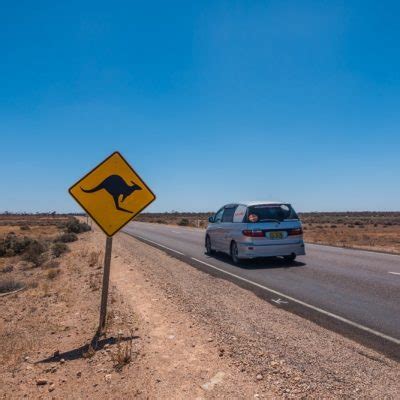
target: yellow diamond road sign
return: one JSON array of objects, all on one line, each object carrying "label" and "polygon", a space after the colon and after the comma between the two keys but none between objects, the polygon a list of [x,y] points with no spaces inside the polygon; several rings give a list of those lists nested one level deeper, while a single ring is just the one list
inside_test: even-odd
[{"label": "yellow diamond road sign", "polygon": [[112,236],[152,202],[157,198],[140,177],[122,156],[119,152],[115,152],[106,159],[81,179],[68,190],[73,197],[108,236]]}]

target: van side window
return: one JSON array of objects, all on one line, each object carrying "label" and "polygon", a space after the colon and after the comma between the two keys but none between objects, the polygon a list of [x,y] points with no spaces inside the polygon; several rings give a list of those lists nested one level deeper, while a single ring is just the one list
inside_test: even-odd
[{"label": "van side window", "polygon": [[244,222],[243,221],[243,220],[246,214],[247,208],[246,206],[242,205],[238,205],[238,206],[235,211],[233,218],[233,222],[238,223]]},{"label": "van side window", "polygon": [[222,218],[222,222],[224,222],[228,223],[233,222],[233,218],[236,208],[236,206],[232,206],[234,207],[225,208]]},{"label": "van side window", "polygon": [[221,222],[222,218],[222,215],[224,211],[223,207],[222,209],[221,209],[215,214],[214,218],[214,222],[218,223]]}]

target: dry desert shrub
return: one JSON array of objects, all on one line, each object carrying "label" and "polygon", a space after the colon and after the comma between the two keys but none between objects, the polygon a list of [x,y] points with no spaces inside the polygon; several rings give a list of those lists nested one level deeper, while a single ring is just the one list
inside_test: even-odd
[{"label": "dry desert shrub", "polygon": [[182,218],[178,223],[179,226],[189,226],[190,224],[190,223],[189,219],[185,218]]},{"label": "dry desert shrub", "polygon": [[11,265],[7,265],[5,266],[1,269],[2,274],[3,273],[8,273],[13,271],[14,269],[15,268]]},{"label": "dry desert shrub", "polygon": [[42,296],[45,297],[49,297],[51,295],[50,291],[50,287],[48,283],[44,282],[46,283],[43,283],[42,288]]},{"label": "dry desert shrub", "polygon": [[121,371],[125,365],[129,364],[132,360],[133,333],[134,332],[130,331],[130,337],[123,342],[122,339],[122,332],[120,331],[117,337],[117,345],[116,352],[111,355],[111,357],[114,362],[114,367],[117,371]]},{"label": "dry desert shrub", "polygon": [[88,346],[87,351],[84,351],[82,354],[83,358],[92,358],[95,354],[95,349],[92,344],[91,342]]},{"label": "dry desert shrub", "polygon": [[60,265],[59,261],[52,259],[54,260],[50,260],[45,263],[42,268],[47,269],[56,269],[60,267]]},{"label": "dry desert shrub", "polygon": [[53,244],[51,249],[52,253],[53,256],[57,258],[61,256],[64,253],[68,251],[68,247],[65,243],[59,242],[57,242]]},{"label": "dry desert shrub", "polygon": [[14,257],[12,256],[23,254],[33,242],[32,239],[25,237],[21,238],[17,236],[12,232],[9,232],[5,237],[0,243],[0,257]]},{"label": "dry desert shrub", "polygon": [[100,251],[93,251],[89,254],[89,258],[88,263],[91,267],[100,265],[100,260],[102,252]]},{"label": "dry desert shrub", "polygon": [[6,293],[14,291],[20,289],[24,287],[24,284],[21,282],[11,278],[7,278],[9,279],[1,279],[0,282],[0,293]]},{"label": "dry desert shrub", "polygon": [[58,236],[55,240],[55,242],[70,243],[78,240],[78,236],[74,233],[72,232],[68,232]]},{"label": "dry desert shrub", "polygon": [[47,245],[44,241],[34,240],[30,242],[28,246],[25,250],[23,254],[23,260],[29,262],[33,263],[35,267],[37,267],[41,265],[45,262],[47,256],[43,253],[45,253],[47,249]]},{"label": "dry desert shrub", "polygon": [[87,224],[83,222],[81,222],[77,219],[75,218],[71,218],[65,225],[67,232],[77,234],[89,231],[91,230],[91,227]]},{"label": "dry desert shrub", "polygon": [[60,271],[59,269],[50,269],[47,273],[46,275],[47,279],[52,280],[54,279],[59,275]]},{"label": "dry desert shrub", "polygon": [[32,348],[37,341],[37,338],[32,335],[32,332],[15,330],[15,328],[10,328],[0,333],[0,352],[2,359],[2,363],[10,363],[13,365],[17,366],[19,361]]},{"label": "dry desert shrub", "polygon": [[99,274],[90,274],[89,277],[89,286],[92,291],[96,291],[100,289],[101,280]]}]

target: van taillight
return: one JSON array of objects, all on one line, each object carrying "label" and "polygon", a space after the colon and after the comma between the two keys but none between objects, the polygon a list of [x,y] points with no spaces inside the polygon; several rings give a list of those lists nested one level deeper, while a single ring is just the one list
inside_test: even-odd
[{"label": "van taillight", "polygon": [[263,237],[265,236],[263,231],[261,230],[244,230],[242,231],[243,235],[250,237]]},{"label": "van taillight", "polygon": [[303,232],[302,228],[294,228],[296,229],[292,229],[288,231],[288,235],[290,236],[295,235],[302,235],[303,233]]}]

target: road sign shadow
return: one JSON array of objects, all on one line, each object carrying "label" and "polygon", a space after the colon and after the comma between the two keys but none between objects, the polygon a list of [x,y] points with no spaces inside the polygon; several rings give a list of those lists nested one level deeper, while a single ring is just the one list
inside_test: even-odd
[{"label": "road sign shadow", "polygon": [[213,255],[213,259],[214,258],[239,268],[252,270],[261,269],[279,269],[296,268],[306,266],[306,263],[296,260],[291,262],[287,261],[282,258],[278,257],[266,257],[249,260],[243,260],[239,265],[235,265],[232,261],[231,257],[224,253],[217,252]]},{"label": "road sign shadow", "polygon": [[91,342],[76,348],[60,353],[53,354],[53,355],[41,360],[36,362],[36,364],[43,363],[48,363],[59,362],[62,358],[66,361],[71,361],[83,358],[87,358],[88,351],[91,349],[96,352],[102,350],[107,343],[110,346],[115,345],[119,342],[131,341],[135,339],[139,339],[141,336],[130,335],[132,336],[126,336],[119,338],[112,337],[106,338],[99,340],[97,335],[95,335]]}]

